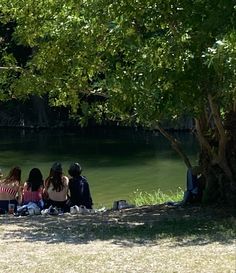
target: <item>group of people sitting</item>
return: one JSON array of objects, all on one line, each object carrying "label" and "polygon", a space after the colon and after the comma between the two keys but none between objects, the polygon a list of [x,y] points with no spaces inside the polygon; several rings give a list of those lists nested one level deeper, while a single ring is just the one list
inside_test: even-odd
[{"label": "group of people sitting", "polygon": [[2,176],[0,182],[0,214],[7,213],[9,212],[9,206],[13,206],[14,212],[17,212],[17,207],[26,205],[30,203],[34,203],[42,210],[51,207],[55,207],[59,209],[63,212],[69,212],[71,206],[82,206],[88,209],[92,209],[93,204],[89,186],[86,177],[81,175],[82,170],[79,163],[72,163],[68,171],[70,178],[63,174],[62,166],[60,162],[55,162],[52,166],[48,177],[44,180],[40,169],[34,168],[30,170],[28,178],[23,186],[21,183],[21,167],[14,167],[10,170],[9,174],[5,177]]},{"label": "group of people sitting", "polygon": [[[55,162],[52,166],[48,177],[44,180],[40,169],[34,168],[30,170],[28,178],[23,186],[21,183],[21,171],[20,167],[13,167],[5,178],[0,172],[0,214],[4,214],[9,212],[9,208],[13,208],[12,214],[17,212],[17,207],[24,206],[34,203],[41,211],[50,208],[56,208],[63,212],[70,212],[73,207],[91,210],[93,203],[88,182],[87,181],[86,177],[81,175],[82,170],[79,163],[72,163],[68,171],[70,178],[63,174],[62,166],[60,162]],[[187,184],[183,199],[181,202],[167,202],[168,204],[179,205],[191,204],[201,202],[205,186],[202,177],[199,165],[187,170]]]}]

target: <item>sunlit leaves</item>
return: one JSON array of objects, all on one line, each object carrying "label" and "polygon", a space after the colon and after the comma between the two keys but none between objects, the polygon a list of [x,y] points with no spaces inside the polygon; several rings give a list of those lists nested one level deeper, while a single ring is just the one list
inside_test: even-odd
[{"label": "sunlit leaves", "polygon": [[52,0],[37,1],[31,0],[13,1],[1,0],[0,7],[2,12],[1,21],[5,22],[14,20],[17,25],[14,35],[15,42],[31,46],[34,52],[25,69],[11,86],[11,92],[20,97],[31,93],[40,95],[48,94],[50,103],[55,106],[69,106],[72,112],[82,114],[81,121],[84,125],[91,116],[99,120],[107,118],[126,122],[135,122],[143,124],[149,124],[162,118],[178,117],[184,113],[194,116],[203,111],[208,93],[213,93],[221,99],[223,107],[230,107],[226,102],[232,99],[235,80],[235,10],[232,1],[228,0],[223,1],[201,0],[196,1],[182,0],[175,1],[171,0],[119,0],[115,1],[107,0],[74,0],[66,1]]}]

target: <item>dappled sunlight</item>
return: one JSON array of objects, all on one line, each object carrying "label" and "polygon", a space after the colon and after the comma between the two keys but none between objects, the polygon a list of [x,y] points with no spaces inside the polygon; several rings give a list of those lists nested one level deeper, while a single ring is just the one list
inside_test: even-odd
[{"label": "dappled sunlight", "polygon": [[198,207],[180,208],[170,207],[163,205],[157,205],[155,206],[146,206],[118,211],[107,211],[99,214],[87,215],[75,215],[65,214],[61,216],[31,216],[25,217],[1,216],[0,220],[2,224],[1,240],[14,242],[23,241],[35,242],[40,241],[49,244],[61,243],[70,244],[85,244],[96,240],[109,241],[115,244],[123,245],[150,245],[157,244],[159,240],[167,239],[171,239],[171,246],[185,246],[209,244],[213,242],[217,242],[221,244],[232,244],[235,237],[235,230],[233,229],[235,218],[230,216],[230,212],[225,212],[223,219],[221,211],[206,209]]}]

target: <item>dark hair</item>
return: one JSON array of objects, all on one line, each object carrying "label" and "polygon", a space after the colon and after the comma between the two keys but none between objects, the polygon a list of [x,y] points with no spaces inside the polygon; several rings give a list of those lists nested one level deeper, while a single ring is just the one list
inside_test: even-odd
[{"label": "dark hair", "polygon": [[20,183],[21,177],[21,168],[17,166],[15,167],[13,167],[10,171],[8,175],[8,177],[7,175],[4,181],[6,183],[11,183],[13,181],[19,181]]},{"label": "dark hair", "polygon": [[80,176],[80,175],[82,171],[82,169],[79,163],[72,163],[70,166],[69,170],[68,171],[69,175],[73,177],[77,177]]},{"label": "dark hair", "polygon": [[62,172],[62,168],[61,163],[55,162],[52,166],[50,170],[50,174],[49,175],[45,182],[48,188],[49,186],[52,182],[53,188],[53,190],[55,190],[59,192],[64,188],[64,186],[62,178],[63,173]]},{"label": "dark hair", "polygon": [[27,182],[27,188],[28,190],[31,189],[31,191],[35,191],[39,190],[39,189],[43,184],[43,177],[41,172],[38,168],[34,168],[30,170],[29,176]]}]

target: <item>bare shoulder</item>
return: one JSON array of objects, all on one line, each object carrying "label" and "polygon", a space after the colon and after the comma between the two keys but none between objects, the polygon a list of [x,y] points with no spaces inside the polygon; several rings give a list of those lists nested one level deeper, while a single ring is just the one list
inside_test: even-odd
[{"label": "bare shoulder", "polygon": [[67,186],[69,182],[69,178],[67,176],[63,176],[62,178],[64,183],[65,183]]}]

